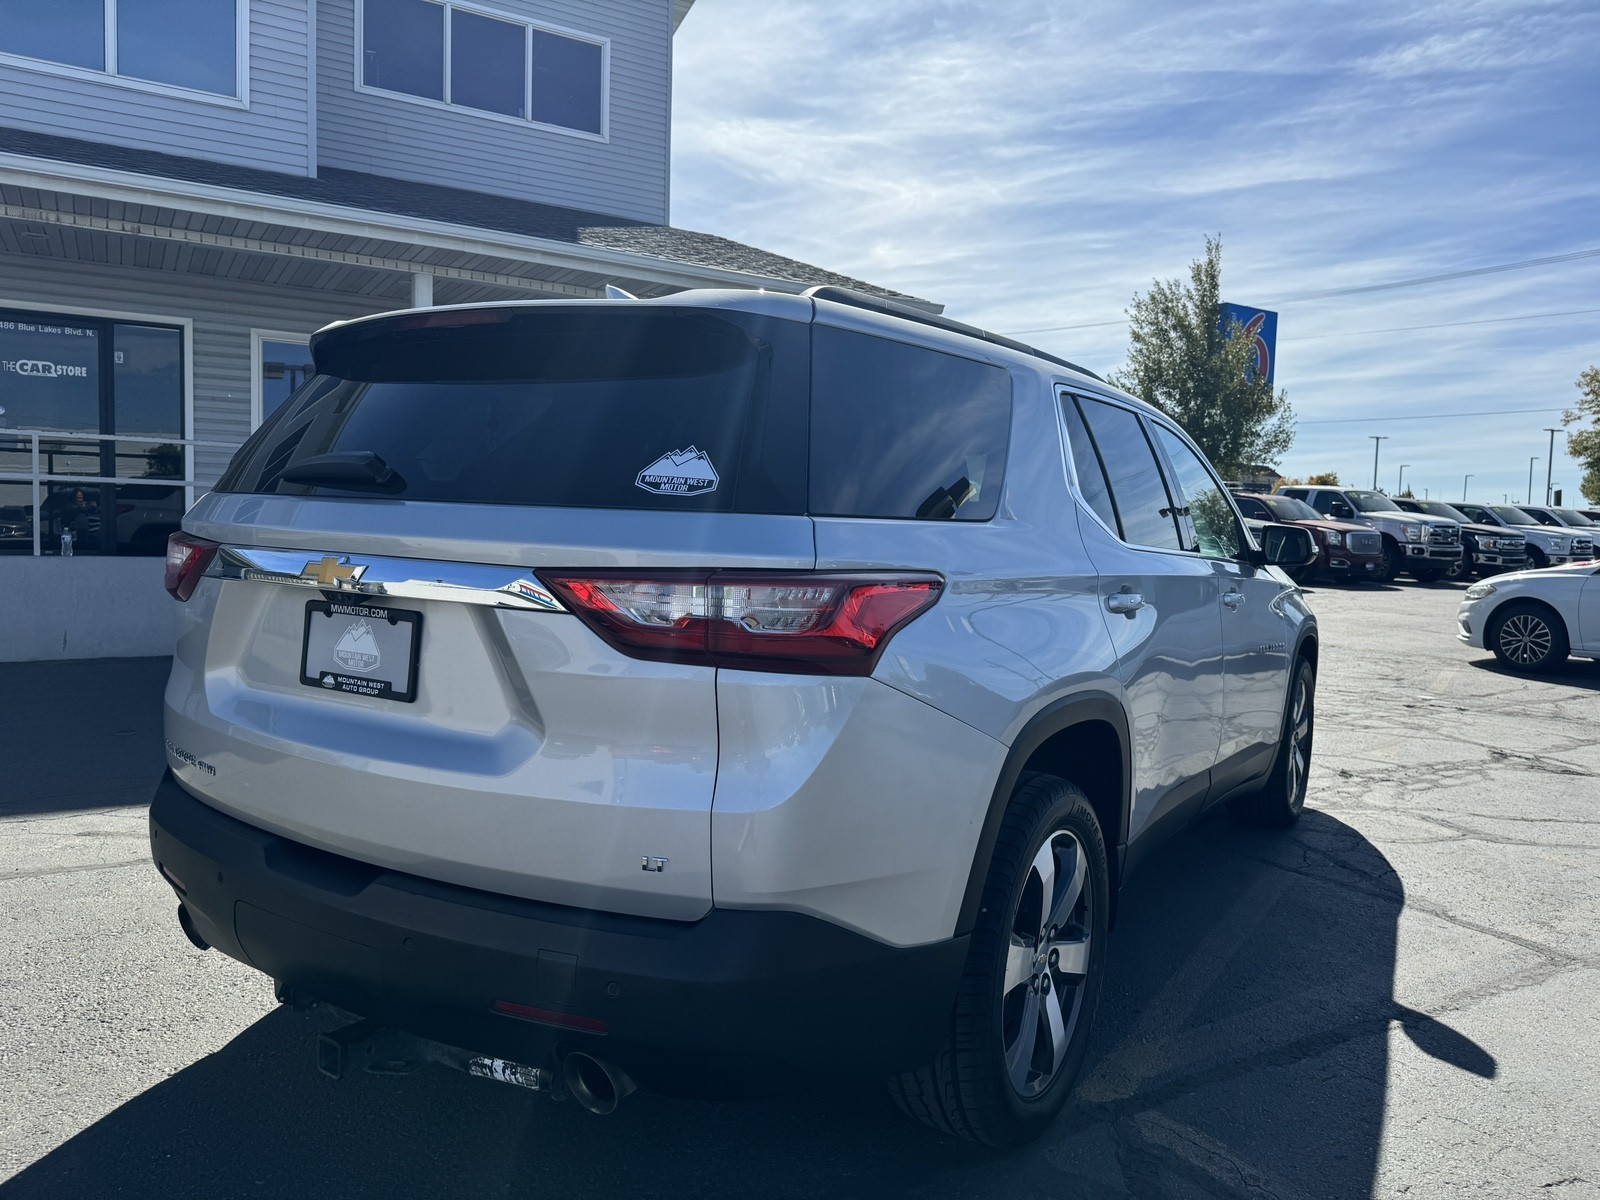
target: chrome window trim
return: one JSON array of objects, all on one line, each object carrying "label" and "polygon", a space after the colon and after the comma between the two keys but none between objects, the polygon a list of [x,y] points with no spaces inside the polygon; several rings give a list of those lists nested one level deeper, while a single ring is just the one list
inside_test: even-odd
[{"label": "chrome window trim", "polygon": [[[569,611],[536,578],[530,568],[298,550],[276,550],[224,545],[206,572],[206,577],[294,586],[322,592],[468,604],[515,610],[558,613]],[[339,576],[325,582],[313,570],[329,562]]]}]

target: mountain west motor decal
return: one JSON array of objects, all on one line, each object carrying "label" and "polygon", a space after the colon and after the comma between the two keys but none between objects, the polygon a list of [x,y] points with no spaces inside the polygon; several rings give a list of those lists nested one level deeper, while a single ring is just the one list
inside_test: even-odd
[{"label": "mountain west motor decal", "polygon": [[690,496],[715,491],[720,479],[706,454],[692,445],[686,449],[673,451],[663,455],[640,472],[636,479],[636,486],[656,494]]}]

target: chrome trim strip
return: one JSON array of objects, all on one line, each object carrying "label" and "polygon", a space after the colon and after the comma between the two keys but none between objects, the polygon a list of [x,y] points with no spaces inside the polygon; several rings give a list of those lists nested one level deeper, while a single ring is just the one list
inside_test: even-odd
[{"label": "chrome trim strip", "polygon": [[289,585],[323,592],[377,596],[399,599],[434,600],[538,612],[566,612],[565,607],[526,568],[361,555],[355,556],[297,550],[275,550],[223,545],[205,574],[210,577]]}]

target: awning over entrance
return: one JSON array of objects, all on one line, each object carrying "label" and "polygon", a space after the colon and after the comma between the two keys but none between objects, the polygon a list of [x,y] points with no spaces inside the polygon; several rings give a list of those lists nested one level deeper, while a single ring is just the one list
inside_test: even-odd
[{"label": "awning over entrance", "polygon": [[559,207],[334,169],[306,178],[27,132],[0,129],[0,252],[39,255],[380,298],[401,306],[413,302],[413,274],[432,278],[432,302],[444,304],[540,296],[598,296],[609,282],[644,297],[695,287],[756,287],[797,292],[819,283],[850,287],[939,312],[940,306],[716,236]]}]

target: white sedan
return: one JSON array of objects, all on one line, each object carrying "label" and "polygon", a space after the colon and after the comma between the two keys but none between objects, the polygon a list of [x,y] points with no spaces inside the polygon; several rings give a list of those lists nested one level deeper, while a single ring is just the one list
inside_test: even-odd
[{"label": "white sedan", "polygon": [[1466,590],[1458,612],[1459,638],[1473,646],[1491,650],[1503,665],[1518,671],[1538,671],[1551,669],[1571,655],[1600,659],[1600,563],[1591,561],[1501,575],[1476,583]]}]

